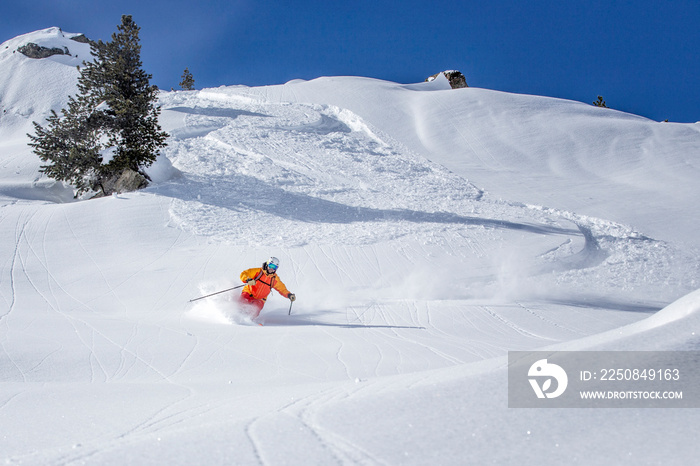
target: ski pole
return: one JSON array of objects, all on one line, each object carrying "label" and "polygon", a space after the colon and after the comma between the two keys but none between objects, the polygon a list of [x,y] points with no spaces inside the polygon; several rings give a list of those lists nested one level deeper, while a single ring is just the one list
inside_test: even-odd
[{"label": "ski pole", "polygon": [[293,301],[290,300],[290,305],[288,313],[288,315],[291,315],[291,312]]},{"label": "ski pole", "polygon": [[246,285],[244,284],[238,286],[224,290],[213,293],[203,296],[189,300],[189,302],[191,302],[195,301],[209,297],[226,292],[231,291],[235,289],[241,288]]}]

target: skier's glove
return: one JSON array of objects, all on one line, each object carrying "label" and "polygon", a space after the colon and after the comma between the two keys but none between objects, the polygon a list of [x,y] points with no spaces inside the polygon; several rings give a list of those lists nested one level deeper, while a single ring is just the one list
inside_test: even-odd
[{"label": "skier's glove", "polygon": [[290,294],[289,292],[288,297],[290,300],[290,301],[294,302],[296,299],[296,298],[295,294],[291,293]]},{"label": "skier's glove", "polygon": [[256,284],[256,280],[254,279],[248,279],[246,283],[251,286],[254,286]]}]

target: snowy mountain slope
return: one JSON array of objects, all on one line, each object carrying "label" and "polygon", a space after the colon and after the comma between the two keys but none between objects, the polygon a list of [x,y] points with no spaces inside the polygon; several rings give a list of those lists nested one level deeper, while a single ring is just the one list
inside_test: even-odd
[{"label": "snowy mountain slope", "polygon": [[[696,181],[700,173],[700,124],[679,124],[654,122],[641,117],[577,102],[542,97],[511,94],[476,88],[450,90],[446,80],[408,86],[369,79],[335,77],[250,89],[249,94],[262,95],[271,100],[330,104],[349,109],[416,152],[466,178],[493,195],[614,220],[630,225],[658,239],[681,241],[698,248],[696,231],[700,228],[700,219],[683,211],[687,201],[697,195]],[[421,89],[443,89],[443,92],[414,92]]]},{"label": "snowy mountain slope", "polygon": [[[34,132],[33,121],[44,124],[52,109],[58,112],[67,106],[68,97],[77,93],[78,68],[83,62],[92,60],[89,44],[72,40],[82,34],[64,32],[58,26],[26,34],[0,44],[0,194],[23,199],[44,199],[56,202],[69,202],[73,196],[72,191],[40,175],[38,171],[43,162],[31,152],[26,134]],[[65,54],[57,54],[41,59],[33,59],[25,56],[17,50],[29,44],[33,44],[50,49],[56,48],[62,50]],[[158,162],[149,173],[159,180],[174,176],[167,160],[163,159]]]},{"label": "snowy mountain slope", "polygon": [[[67,200],[71,197],[67,191],[47,180],[40,180],[38,169],[42,162],[32,153],[25,133],[33,132],[32,121],[44,122],[51,109],[58,111],[67,105],[68,96],[77,92],[77,66],[90,59],[90,48],[88,44],[80,43],[69,39],[80,34],[66,33],[55,27],[19,36],[0,44],[0,165],[0,195],[7,193],[13,196],[34,199]],[[30,59],[16,50],[31,43],[50,48],[68,49],[70,55],[56,55],[43,59]],[[36,190],[39,186],[46,190]]]},{"label": "snowy mountain slope", "polygon": [[[540,207],[526,197],[532,177],[545,177],[533,167],[533,157],[511,157],[508,166],[472,161],[475,172],[510,180],[510,191],[523,197],[504,198],[460,172],[462,139],[452,143],[436,122],[424,120],[453,97],[439,82],[406,86],[358,78],[326,78],[312,82],[265,88],[231,87],[161,94],[162,126],[172,135],[155,184],[146,190],[87,202],[51,203],[30,172],[33,154],[4,146],[0,155],[1,177],[16,188],[0,196],[0,430],[0,451],[7,462],[117,464],[230,463],[459,464],[492,461],[502,464],[630,464],[691,461],[696,454],[696,410],[508,410],[505,354],[514,349],[698,349],[697,292],[656,311],[698,288],[698,254],[681,242],[659,239],[612,219],[588,216],[568,207],[570,198],[554,189],[544,193],[567,209]],[[288,300],[273,295],[263,311],[261,329],[233,310],[234,292],[190,303],[191,298],[237,285],[240,270],[258,265],[270,255],[281,257],[280,277],[299,298],[290,309]],[[484,108],[519,107],[522,118],[545,134],[570,133],[572,160],[584,160],[591,143],[570,129],[571,121],[537,116],[558,105],[593,128],[609,117],[582,105],[478,90]],[[595,189],[621,189],[613,179],[594,176],[572,164],[560,169],[560,178],[590,176]],[[680,152],[689,141],[662,134],[670,155]],[[21,121],[3,122],[0,129],[22,141]],[[451,146],[440,161],[425,155],[425,147]],[[620,144],[616,158],[633,160],[637,147]],[[633,175],[645,182],[651,161],[643,157]],[[514,146],[521,140],[505,130],[493,136]],[[615,210],[617,199],[607,196],[600,201]],[[668,172],[688,170],[682,165],[668,164]],[[691,212],[694,202],[687,198],[681,206]],[[496,113],[491,123],[510,124]],[[635,123],[637,116],[615,116]]]},{"label": "snowy mountain slope", "polygon": [[[0,63],[4,72],[0,74],[0,87],[3,92],[2,96],[3,128],[15,122],[26,124],[27,119],[35,114],[40,117],[54,109],[58,110],[67,103],[67,96],[77,92],[76,81],[78,74],[76,67],[92,59],[89,44],[78,42],[71,39],[81,34],[63,32],[60,28],[50,28],[48,29],[23,35],[7,41],[0,45]],[[48,48],[57,48],[63,50],[65,54],[56,54],[44,59],[29,59],[17,50],[31,43]]]}]

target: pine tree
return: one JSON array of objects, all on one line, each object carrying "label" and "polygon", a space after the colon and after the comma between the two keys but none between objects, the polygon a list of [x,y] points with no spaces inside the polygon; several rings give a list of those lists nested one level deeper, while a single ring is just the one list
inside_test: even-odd
[{"label": "pine tree", "polygon": [[[76,98],[70,95],[67,109],[62,109],[60,115],[52,109],[46,129],[34,121],[36,135],[29,134],[34,152],[45,162],[52,162],[40,167],[40,172],[45,173],[48,177],[74,185],[77,191],[76,196],[88,191],[99,189],[107,173],[102,163],[103,137],[104,115],[95,109],[96,105],[91,103],[90,95],[82,93]],[[79,91],[86,89],[86,73],[81,73],[78,82]]]},{"label": "pine tree", "polygon": [[162,131],[158,123],[159,109],[156,105],[158,88],[149,84],[151,76],[143,71],[140,57],[139,28],[129,15],[124,15],[116,33],[112,34],[112,41],[105,43],[101,41],[91,43],[92,62],[84,63],[78,79],[78,96],[69,98],[68,109],[63,109],[60,116],[54,111],[48,119],[48,127],[44,128],[35,122],[36,135],[29,135],[34,151],[42,160],[52,162],[41,167],[42,172],[55,179],[73,184],[77,191],[76,196],[88,191],[100,189],[104,195],[109,194],[114,181],[126,171],[131,170],[144,178],[144,186],[150,178],[143,170],[154,162],[168,135]]},{"label": "pine tree", "polygon": [[189,70],[187,66],[184,71],[182,76],[182,80],[179,84],[183,90],[194,90],[194,82],[195,82],[192,74]]},{"label": "pine tree", "polygon": [[605,101],[604,101],[602,96],[598,96],[598,100],[593,102],[593,105],[598,107],[607,108],[608,108]]},{"label": "pine tree", "polygon": [[77,102],[71,97],[69,104],[69,110],[62,110],[63,119],[53,110],[47,120],[49,125],[46,129],[34,121],[36,136],[29,134],[32,141],[30,145],[34,147],[34,151],[44,162],[51,161],[50,165],[42,165],[40,171],[45,173],[48,177],[74,185],[77,190],[76,196],[90,190],[97,190],[103,178],[102,173],[102,157],[100,153],[99,132],[79,118],[79,113],[74,113]]},{"label": "pine tree", "polygon": [[105,111],[109,136],[108,147],[113,149],[113,157],[108,163],[110,173],[118,174],[125,169],[130,169],[141,174],[148,179],[143,169],[151,165],[155,161],[160,149],[166,145],[165,141],[168,135],[162,131],[158,123],[160,108],[156,106],[158,87],[148,84],[152,76],[143,70],[140,58],[139,28],[133,21],[131,15],[124,15],[118,29],[119,33],[113,33],[111,43],[98,45],[102,77],[98,76],[97,85],[101,77],[104,81],[103,92],[104,104],[109,108]]}]

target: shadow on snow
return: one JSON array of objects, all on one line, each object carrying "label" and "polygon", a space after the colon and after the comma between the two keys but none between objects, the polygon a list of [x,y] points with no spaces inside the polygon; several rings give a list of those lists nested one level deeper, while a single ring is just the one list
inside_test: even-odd
[{"label": "shadow on snow", "polygon": [[412,329],[423,330],[427,327],[419,326],[396,325],[384,324],[338,323],[317,320],[310,318],[309,314],[305,314],[303,317],[294,315],[286,316],[270,314],[264,317],[264,326],[323,326],[341,328],[358,329],[362,328],[383,329]]},{"label": "shadow on snow", "polygon": [[162,110],[172,111],[182,113],[212,117],[219,117],[235,119],[240,116],[269,117],[269,115],[231,108],[209,107],[172,107],[170,108],[163,108]]},{"label": "shadow on snow", "polygon": [[204,176],[187,175],[180,180],[150,188],[154,192],[185,201],[197,202],[234,211],[254,211],[266,213],[290,220],[311,223],[323,223],[348,224],[358,222],[400,222],[454,224],[470,225],[498,229],[518,230],[536,234],[578,236],[587,235],[578,228],[566,228],[548,225],[466,216],[448,212],[430,212],[408,209],[381,209],[370,207],[352,206],[299,193],[295,193],[253,177],[238,174],[221,176]]}]

